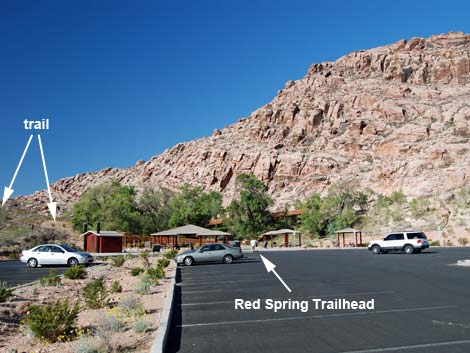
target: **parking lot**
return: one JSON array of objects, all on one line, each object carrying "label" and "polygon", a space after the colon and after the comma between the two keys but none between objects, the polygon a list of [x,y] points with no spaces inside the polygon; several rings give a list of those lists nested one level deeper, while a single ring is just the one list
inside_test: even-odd
[{"label": "parking lot", "polygon": [[[288,292],[273,274],[267,272],[258,254],[247,254],[248,258],[230,265],[213,264],[182,267],[178,272],[175,309],[170,334],[168,352],[284,352],[347,353],[391,352],[470,353],[470,267],[450,266],[461,259],[470,259],[470,248],[433,248],[420,254],[410,255],[399,254],[373,255],[364,249],[277,251],[268,251],[261,253],[278,266],[276,270],[293,291]],[[306,314],[294,309],[275,313],[269,310],[234,310],[234,298],[253,299],[322,299],[375,300],[375,310],[310,310]]]},{"label": "parking lot", "polygon": [[0,281],[6,281],[8,286],[15,286],[23,284],[32,282],[40,279],[40,278],[48,275],[51,269],[56,269],[57,274],[61,274],[68,268],[65,266],[49,266],[34,268],[29,268],[24,264],[19,261],[7,260],[9,261],[0,261]]}]

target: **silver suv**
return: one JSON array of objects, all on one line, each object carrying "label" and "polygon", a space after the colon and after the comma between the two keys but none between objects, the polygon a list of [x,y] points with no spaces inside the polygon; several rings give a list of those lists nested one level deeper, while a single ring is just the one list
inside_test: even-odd
[{"label": "silver suv", "polygon": [[429,246],[426,236],[423,232],[415,231],[405,231],[401,232],[396,232],[388,234],[383,240],[375,240],[370,243],[368,247],[371,252],[375,254],[385,253],[389,251],[403,251],[407,254],[419,253],[424,249],[428,248]]}]

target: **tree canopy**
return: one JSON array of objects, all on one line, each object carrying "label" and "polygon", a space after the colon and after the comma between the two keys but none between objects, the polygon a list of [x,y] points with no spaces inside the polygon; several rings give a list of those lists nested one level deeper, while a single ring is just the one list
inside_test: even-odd
[{"label": "tree canopy", "polygon": [[72,222],[75,229],[80,231],[85,223],[89,226],[95,227],[99,221],[103,229],[114,230],[130,234],[149,234],[170,228],[192,223],[201,226],[206,226],[210,219],[219,215],[223,212],[221,194],[213,191],[206,194],[200,187],[192,187],[188,185],[182,185],[179,194],[166,189],[158,190],[146,187],[138,194],[134,188],[120,185],[118,182],[100,185],[89,189],[83,194],[73,208]]},{"label": "tree canopy", "polygon": [[246,174],[240,174],[236,179],[236,187],[240,190],[238,199],[233,200],[227,208],[224,220],[228,227],[229,231],[234,233],[239,237],[250,237],[257,236],[262,232],[272,223],[273,219],[269,208],[272,204],[272,199],[266,194],[266,186],[259,180],[255,176]]},{"label": "tree canopy", "polygon": [[135,234],[141,232],[141,226],[140,217],[135,200],[136,192],[133,187],[122,186],[118,183],[114,183],[104,184],[88,189],[80,198],[73,208],[73,212],[72,223],[75,229],[80,230],[85,222],[88,226],[96,226],[99,221],[103,228],[122,231],[123,232]]},{"label": "tree canopy", "polygon": [[344,183],[332,186],[328,195],[322,198],[319,194],[314,193],[306,200],[297,204],[297,208],[301,208],[305,211],[300,217],[301,227],[303,231],[314,236],[323,236],[331,234],[340,229],[352,226],[353,224],[357,222],[360,216],[365,210],[368,200],[367,194],[356,191],[349,185]]}]

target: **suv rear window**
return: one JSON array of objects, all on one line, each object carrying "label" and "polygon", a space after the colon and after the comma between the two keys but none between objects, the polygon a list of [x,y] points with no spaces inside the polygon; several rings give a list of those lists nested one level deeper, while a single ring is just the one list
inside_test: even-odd
[{"label": "suv rear window", "polygon": [[407,233],[408,240],[409,239],[427,239],[425,234],[421,232],[413,232],[411,233]]}]

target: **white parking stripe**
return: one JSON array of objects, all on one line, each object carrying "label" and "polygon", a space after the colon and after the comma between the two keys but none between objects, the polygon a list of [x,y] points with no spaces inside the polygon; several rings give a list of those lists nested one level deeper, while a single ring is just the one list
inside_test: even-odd
[{"label": "white parking stripe", "polygon": [[[354,293],[328,294],[320,295],[305,297],[289,297],[290,299],[301,298],[313,298],[334,297],[348,296],[369,295],[390,294],[396,293],[392,291],[381,291],[379,292],[364,292]],[[179,305],[181,306],[188,306],[207,305],[218,304],[233,303],[233,299],[232,301],[223,301],[211,302],[189,303],[185,303]],[[272,298],[281,300],[285,298]]]},{"label": "white parking stripe", "polygon": [[185,324],[181,325],[177,325],[178,328],[197,327],[210,326],[230,324],[228,325],[267,322],[285,321],[296,320],[316,319],[327,318],[353,316],[365,315],[382,314],[390,313],[411,312],[421,311],[438,310],[457,308],[457,306],[438,306],[434,307],[411,308],[405,309],[398,309],[375,311],[354,312],[338,314],[319,315],[309,316],[301,316],[281,318],[263,319],[251,320],[229,321],[214,322],[208,323]]},{"label": "white parking stripe", "polygon": [[415,349],[428,348],[437,347],[450,346],[455,345],[470,344],[470,340],[459,340],[461,341],[440,342],[425,344],[410,345],[406,346],[390,347],[371,349],[355,351],[340,352],[343,353],[368,353],[385,352],[389,352],[406,350]]},{"label": "white parking stripe", "polygon": [[265,278],[263,279],[256,279],[236,280],[224,280],[221,282],[220,280],[216,281],[198,282],[191,283],[183,282],[185,281],[176,284],[176,285],[183,286],[193,286],[210,284],[217,283],[232,283],[249,282],[268,281],[273,281],[273,279],[271,278]]}]

